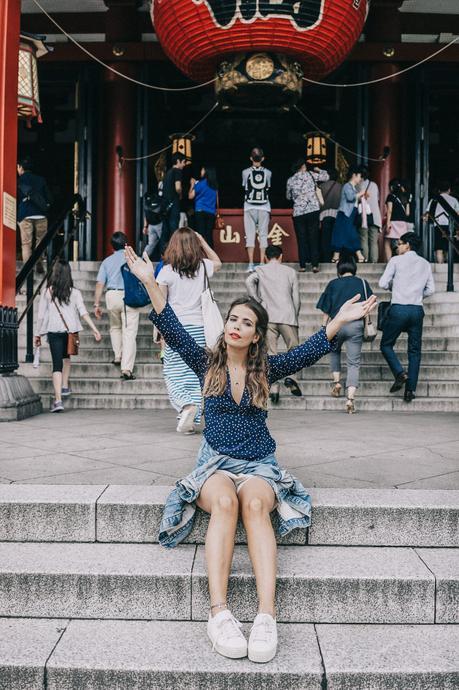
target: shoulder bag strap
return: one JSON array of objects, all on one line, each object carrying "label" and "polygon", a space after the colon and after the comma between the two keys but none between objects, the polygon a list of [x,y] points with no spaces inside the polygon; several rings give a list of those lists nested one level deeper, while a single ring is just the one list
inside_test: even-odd
[{"label": "shoulder bag strap", "polygon": [[64,324],[64,326],[67,332],[70,333],[70,331],[65,320],[61,311],[53,295],[52,300]]},{"label": "shoulder bag strap", "polygon": [[365,280],[362,277],[361,280],[363,284],[365,300],[365,302],[368,298],[366,284]]},{"label": "shoulder bag strap", "polygon": [[210,288],[210,284],[207,271],[206,265],[204,259],[202,262],[204,269],[204,288],[203,292],[204,292],[209,289],[209,293],[213,302],[216,302],[212,291]]}]

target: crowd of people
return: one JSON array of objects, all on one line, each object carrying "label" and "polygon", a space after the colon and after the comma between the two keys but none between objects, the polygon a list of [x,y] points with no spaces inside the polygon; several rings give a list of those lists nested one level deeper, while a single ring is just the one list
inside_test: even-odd
[{"label": "crowd of people", "polygon": [[[365,168],[349,168],[347,183],[339,184],[336,172],[312,168],[303,160],[298,160],[286,185],[286,195],[293,205],[293,221],[298,244],[300,273],[309,261],[315,274],[322,261],[336,263],[338,277],[328,283],[317,304],[326,326],[352,296],[359,294],[363,303],[373,295],[374,286],[357,276],[357,264],[378,261],[379,237],[383,226],[378,187]],[[184,155],[176,153],[156,192],[145,201],[145,256],[151,256],[158,244],[162,255],[154,273],[159,287],[185,330],[202,347],[206,347],[201,298],[210,278],[221,268],[221,260],[213,248],[213,234],[218,208],[218,185],[215,167],[202,166],[198,179],[191,178],[186,196],[194,205],[194,230],[184,224],[181,201],[184,191],[182,176],[186,163]],[[420,242],[410,223],[412,201],[402,180],[392,180],[386,201],[385,246],[387,265],[378,286],[392,292],[391,306],[382,319],[381,351],[394,376],[391,393],[405,387],[404,401],[411,402],[415,396],[422,346],[423,298],[433,293],[434,286],[430,264],[420,256]],[[296,270],[283,264],[282,248],[268,243],[272,173],[264,165],[264,151],[256,146],[250,153],[250,167],[243,170],[244,218],[248,263],[246,289],[250,297],[268,311],[266,342],[268,356],[276,356],[280,335],[288,352],[299,346],[300,292]],[[70,359],[65,338],[81,329],[80,317],[87,321],[97,340],[101,337],[86,309],[80,292],[73,287],[69,263],[59,260],[41,297],[35,342],[38,346],[46,334],[52,354],[55,397],[51,411],[61,412],[64,398],[72,394],[69,382]],[[136,344],[140,313],[149,311],[148,299],[140,306],[127,303],[124,277],[126,234],[117,231],[111,238],[113,252],[102,261],[96,280],[93,309],[96,321],[102,317],[104,292],[115,368],[119,367],[121,381],[135,381]],[[161,342],[163,372],[170,401],[178,416],[177,432],[187,434],[194,433],[202,414],[201,384],[190,368],[156,331],[156,340]],[[340,330],[330,359],[331,395],[337,398],[345,392],[345,410],[354,413],[364,335],[364,322],[353,322]],[[25,159],[18,168],[24,229],[23,253],[30,256],[30,224],[43,222],[31,208],[39,199],[48,204],[51,198],[43,179],[30,172],[31,165]],[[406,373],[392,348],[401,332],[407,332],[409,365]],[[449,218],[434,199],[427,208],[441,227]],[[455,211],[459,206],[446,183],[440,184],[441,194]],[[292,395],[302,396],[298,381],[288,375],[283,382]],[[280,382],[274,382],[268,394],[272,404],[280,402]],[[341,379],[341,349],[346,350],[347,372],[344,388]],[[435,249],[444,256],[446,239],[438,233]],[[261,264],[254,265],[255,238],[259,237]]]}]

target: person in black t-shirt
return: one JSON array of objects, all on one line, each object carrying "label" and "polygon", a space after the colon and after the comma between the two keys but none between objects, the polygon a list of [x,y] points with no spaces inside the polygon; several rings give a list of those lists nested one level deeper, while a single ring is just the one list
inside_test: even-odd
[{"label": "person in black t-shirt", "polygon": [[[337,347],[330,355],[330,363],[333,382],[331,393],[332,397],[340,397],[342,387],[340,382],[341,372],[341,350],[344,343],[346,347],[347,371],[346,383],[347,393],[346,411],[350,414],[355,413],[354,399],[359,383],[360,361],[364,330],[364,321],[362,319],[347,324],[341,328],[337,335]],[[367,281],[356,276],[357,267],[354,255],[341,253],[337,266],[338,278],[329,282],[316,305],[324,314],[323,325],[335,317],[344,303],[355,295],[360,294],[360,301],[364,301],[374,293]]]},{"label": "person in black t-shirt", "polygon": [[186,158],[183,154],[177,153],[172,156],[172,166],[167,172],[164,179],[162,195],[163,199],[164,217],[160,245],[161,254],[163,254],[172,234],[179,227],[180,217],[180,203],[182,196],[182,172],[186,164]]},{"label": "person in black t-shirt", "polygon": [[389,193],[385,201],[387,215],[386,224],[386,232],[384,240],[386,260],[389,261],[392,257],[392,243],[397,240],[408,231],[408,223],[410,215],[410,206],[404,189],[402,183],[399,179],[395,178],[389,182]]}]

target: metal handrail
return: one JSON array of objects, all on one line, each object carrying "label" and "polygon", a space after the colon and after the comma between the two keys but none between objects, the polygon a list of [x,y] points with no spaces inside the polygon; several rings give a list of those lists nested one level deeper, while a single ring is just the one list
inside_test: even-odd
[{"label": "metal handrail", "polygon": [[439,224],[435,216],[430,211],[425,215],[439,231],[444,239],[448,240],[448,259],[447,282],[447,292],[454,292],[454,252],[459,256],[459,250],[456,245],[454,238],[456,227],[459,227],[459,215],[444,198],[440,194],[433,197],[432,202],[440,205],[447,216],[449,221],[448,230],[447,232],[443,226]]}]

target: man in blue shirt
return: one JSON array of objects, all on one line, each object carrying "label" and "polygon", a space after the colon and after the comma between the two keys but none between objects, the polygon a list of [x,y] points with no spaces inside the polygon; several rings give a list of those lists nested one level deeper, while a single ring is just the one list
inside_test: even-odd
[{"label": "man in blue shirt", "polygon": [[110,336],[114,356],[113,365],[121,367],[121,380],[135,380],[133,373],[136,354],[136,340],[139,322],[139,310],[125,305],[124,300],[124,283],[121,272],[121,268],[126,262],[124,251],[127,241],[126,235],[122,232],[115,232],[111,238],[111,242],[114,252],[102,262],[98,273],[95,292],[94,307],[94,313],[97,319],[101,319],[102,313],[100,302],[104,289],[106,289],[105,299],[110,323]]}]

